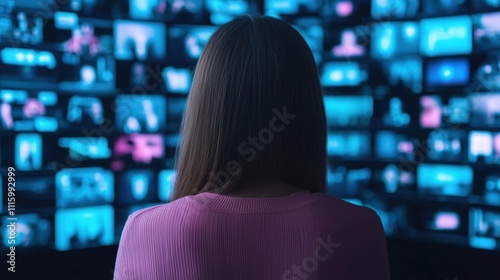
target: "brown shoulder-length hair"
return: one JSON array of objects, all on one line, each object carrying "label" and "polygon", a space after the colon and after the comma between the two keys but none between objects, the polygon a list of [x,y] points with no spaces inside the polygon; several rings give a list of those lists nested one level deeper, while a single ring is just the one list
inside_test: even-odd
[{"label": "brown shoulder-length hair", "polygon": [[181,143],[177,151],[175,167],[177,171],[173,199],[205,192],[214,192],[222,194],[256,183],[271,182],[282,182],[314,192],[324,192],[326,180],[326,119],[318,71],[311,51],[304,39],[291,25],[281,20],[265,16],[247,16],[239,17],[223,25],[212,35],[197,63],[192,85],[181,127]]}]

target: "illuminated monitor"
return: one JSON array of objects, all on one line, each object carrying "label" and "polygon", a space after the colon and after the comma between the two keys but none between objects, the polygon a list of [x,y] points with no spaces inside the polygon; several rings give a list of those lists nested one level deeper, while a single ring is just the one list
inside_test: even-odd
[{"label": "illuminated monitor", "polygon": [[325,33],[325,46],[328,57],[335,58],[342,58],[344,59],[352,57],[364,57],[369,55],[369,47],[371,32],[367,26],[360,25],[352,27],[344,28],[330,32]]},{"label": "illuminated monitor", "polygon": [[426,56],[457,55],[460,54],[471,54],[473,42],[472,29],[472,21],[470,16],[465,15],[463,16],[458,16],[442,18],[438,18],[424,19],[420,21],[420,31],[421,33],[420,48],[421,53]]},{"label": "illuminated monitor", "polygon": [[[0,30],[0,42],[6,42],[13,46],[17,46],[23,44],[37,45],[43,42],[44,32],[44,22],[45,18],[35,9],[28,9],[19,7],[19,2],[13,4],[10,9],[5,9],[1,14],[2,16],[0,20],[2,27]],[[45,32],[48,32],[47,28],[45,28]]]},{"label": "illuminated monitor", "polygon": [[208,25],[204,26],[188,25],[171,25],[168,30],[168,47],[169,53],[175,54],[175,59],[178,61],[189,61],[199,58],[204,48],[211,36],[218,27]]},{"label": "illuminated monitor", "polygon": [[55,214],[55,248],[60,251],[110,245],[114,243],[114,209],[108,205],[93,206],[77,208],[59,209]]},{"label": "illuminated monitor", "polygon": [[102,204],[110,203],[114,201],[114,175],[111,171],[100,168],[65,168],[58,172],[55,179],[56,187],[56,203],[57,207],[64,208],[89,205]]},{"label": "illuminated monitor", "polygon": [[368,185],[372,177],[372,173],[370,168],[363,167],[329,166],[327,170],[327,193],[343,198],[352,198],[359,197],[360,192]]},{"label": "illuminated monitor", "polygon": [[41,134],[33,134],[25,133],[17,135],[15,145],[15,163],[16,169],[21,170],[29,171],[38,170],[42,169],[42,159],[43,151],[42,145],[43,143]]},{"label": "illuminated monitor", "polygon": [[434,160],[441,161],[452,161],[459,162],[463,159],[463,155],[466,150],[466,148],[464,144],[466,140],[465,132],[449,129],[439,129],[430,132],[427,139],[427,144],[428,154],[429,158]]},{"label": "illuminated monitor", "polygon": [[318,13],[321,6],[321,1],[315,0],[264,0],[264,14],[269,16],[280,17],[284,15],[292,15],[301,13],[306,14]]},{"label": "illuminated monitor", "polygon": [[368,126],[373,113],[373,101],[371,96],[325,96],[324,101],[327,121],[330,126]]},{"label": "illuminated monitor", "polygon": [[413,160],[415,155],[413,154],[419,149],[420,144],[418,140],[414,137],[400,133],[398,133],[391,131],[379,131],[376,135],[375,140],[376,148],[375,152],[378,157],[388,159],[394,159],[392,158]]},{"label": "illuminated monitor", "polygon": [[421,4],[421,0],[371,0],[371,14],[374,19],[378,19],[382,20],[389,19],[396,19],[415,18],[418,12]]},{"label": "illuminated monitor", "polygon": [[472,92],[479,93],[500,91],[500,84],[497,82],[500,78],[500,52],[496,51],[493,51],[483,55],[476,55],[472,61],[474,64],[471,70],[471,88]]},{"label": "illuminated monitor", "polygon": [[487,50],[498,49],[500,46],[500,11],[495,13],[491,13],[474,15],[472,17],[474,29],[474,48],[478,50]]},{"label": "illuminated monitor", "polygon": [[471,194],[472,190],[473,174],[472,168],[468,166],[450,165],[428,164],[420,164],[417,169],[418,176],[417,179],[419,191],[424,193],[428,193],[436,195],[459,196],[465,197]]},{"label": "illuminated monitor", "polygon": [[78,14],[65,12],[56,12],[54,15],[54,24],[56,32],[56,40],[62,50],[60,54],[60,71],[61,75],[59,84],[59,88],[63,91],[80,92],[86,92],[90,91],[102,94],[112,94],[115,89],[115,59],[113,55],[113,22],[110,20],[103,20],[93,21],[79,16]]},{"label": "illuminated monitor", "polygon": [[358,0],[360,1],[352,0],[325,0],[322,7],[321,12],[325,20],[335,22],[355,22],[361,19],[369,17],[370,9],[369,4],[370,0]]},{"label": "illuminated monitor", "polygon": [[139,60],[139,61],[164,59],[166,55],[166,28],[164,24],[158,23],[121,20],[116,20],[114,23],[114,34],[115,58],[123,60]]},{"label": "illuminated monitor", "polygon": [[160,3],[162,2],[155,0],[129,0],[129,14],[131,18],[136,19],[152,19],[156,17],[160,17],[161,15],[160,10],[161,12]]},{"label": "illuminated monitor", "polygon": [[403,57],[398,57],[380,61],[382,70],[387,78],[387,82],[390,86],[415,93],[420,93],[423,89],[423,71],[422,58],[417,56],[401,56]]},{"label": "illuminated monitor", "polygon": [[133,169],[120,174],[117,179],[117,195],[116,199],[118,204],[130,205],[144,203],[158,202],[157,193],[157,187],[158,183],[155,175],[153,171],[149,170]]},{"label": "illuminated monitor", "polygon": [[483,199],[485,203],[491,205],[496,206],[500,206],[500,174],[496,173],[491,173],[493,174],[488,174],[486,178],[485,177],[485,182],[483,190]]},{"label": "illuminated monitor", "polygon": [[352,61],[350,62],[327,62],[323,64],[322,72],[320,77],[322,85],[326,87],[345,87],[358,86],[362,84],[367,78],[367,74],[360,63]]},{"label": "illuminated monitor", "polygon": [[54,132],[58,130],[59,122],[63,112],[58,103],[58,97],[56,92],[52,91],[20,90],[9,90],[5,89],[0,91],[0,119],[2,124],[0,130],[15,131],[27,131]]},{"label": "illuminated monitor", "polygon": [[165,155],[164,139],[161,134],[140,134],[134,133],[129,135],[122,135],[117,138],[114,144],[111,165],[112,170],[117,171],[121,171],[125,169],[132,168],[146,167],[152,165],[160,165]]},{"label": "illuminated monitor", "polygon": [[470,75],[469,62],[466,58],[442,58],[440,59],[432,60],[427,63],[426,71],[425,76],[427,85],[432,87],[433,86],[457,86],[464,85],[468,83],[470,79]]},{"label": "illuminated monitor", "polygon": [[82,128],[101,125],[105,123],[104,110],[104,106],[101,99],[96,97],[80,96],[74,96],[70,97],[66,104],[68,104],[67,111],[65,118],[71,128],[75,127]]},{"label": "illuminated monitor", "polygon": [[354,158],[363,158],[369,156],[371,151],[370,140],[370,135],[368,132],[346,131],[340,132],[332,132],[328,134],[327,139],[327,149],[328,155],[333,156],[339,157]]},{"label": "illuminated monitor", "polygon": [[110,158],[111,154],[108,144],[108,139],[104,137],[62,137],[58,139],[58,146],[64,149],[68,149],[68,155],[70,159],[77,161],[101,159],[105,159]]},{"label": "illuminated monitor", "polygon": [[420,98],[420,126],[423,128],[434,128],[445,127],[458,128],[468,123],[470,120],[472,110],[470,101],[465,97],[450,97],[447,101],[443,101],[443,97],[435,95],[432,96],[426,95]]},{"label": "illuminated monitor", "polygon": [[415,221],[413,222],[416,230],[422,234],[434,234],[437,236],[443,235],[444,236],[438,237],[439,241],[444,240],[448,237],[455,236],[457,237],[467,235],[468,231],[468,216],[467,209],[463,209],[462,207],[436,206],[432,206],[416,213],[415,214]]},{"label": "illuminated monitor", "polygon": [[477,163],[492,164],[496,165],[500,164],[500,132],[478,131],[474,130],[469,133],[469,154],[468,158],[470,163]]},{"label": "illuminated monitor", "polygon": [[4,47],[0,51],[0,69],[2,73],[0,76],[0,85],[8,87],[28,89],[35,89],[39,88],[52,89],[56,89],[59,75],[59,65],[55,50],[42,50],[31,48]]},{"label": "illuminated monitor", "polygon": [[251,0],[205,0],[206,8],[210,14],[210,21],[214,24],[220,25],[225,23],[240,15],[249,14],[256,11],[257,9],[256,5],[257,3]]},{"label": "illuminated monitor", "polygon": [[391,128],[402,127],[408,127],[414,122],[416,118],[413,111],[414,109],[410,104],[414,103],[403,102],[406,101],[401,96],[397,96],[385,96],[382,98],[374,98],[374,115],[372,121],[373,124],[382,128],[393,127]]},{"label": "illuminated monitor", "polygon": [[189,69],[183,68],[178,68],[171,66],[166,66],[162,72],[162,76],[166,86],[168,92],[172,93],[181,94],[187,94],[191,87],[192,77],[192,73]]},{"label": "illuminated monitor", "polygon": [[423,13],[428,16],[452,15],[467,12],[468,8],[468,1],[461,0],[457,1],[439,0],[423,0]]},{"label": "illuminated monitor", "polygon": [[118,4],[121,16],[139,20],[150,21],[173,21],[177,22],[181,21],[188,22],[199,22],[206,18],[206,14],[204,10],[204,0],[115,0]]},{"label": "illuminated monitor", "polygon": [[459,214],[455,212],[440,211],[435,213],[434,214],[431,219],[428,220],[427,227],[433,230],[448,231],[452,231],[458,229],[461,225],[461,218]]},{"label": "illuminated monitor", "polygon": [[389,59],[399,55],[415,55],[419,53],[419,27],[417,22],[402,22],[398,23],[382,23],[378,26],[378,30],[372,36],[371,49],[372,57],[379,59]]},{"label": "illuminated monitor", "polygon": [[473,95],[469,95],[469,100],[471,104],[471,117],[470,122],[471,126],[478,127],[500,127],[500,93],[489,93],[491,94]]},{"label": "illuminated monitor", "polygon": [[500,246],[500,211],[495,210],[491,210],[479,208],[471,208],[469,214],[470,231],[469,236],[469,245],[472,247],[491,250],[498,250]]},{"label": "illuminated monitor", "polygon": [[[374,170],[374,174],[373,183],[376,189],[380,192],[386,194],[411,193],[416,180],[415,175],[415,171],[413,166],[407,166],[401,163],[405,163],[409,162],[406,158],[401,155],[397,157],[401,161],[400,164],[396,164],[392,163],[383,165],[378,167]],[[378,152],[380,154],[380,147]]]},{"label": "illuminated monitor", "polygon": [[147,95],[149,96],[124,95],[120,95],[116,100],[116,115],[115,117],[117,130],[128,134],[144,132],[153,133],[165,130],[166,114],[165,110],[166,108],[166,102],[164,96]]}]

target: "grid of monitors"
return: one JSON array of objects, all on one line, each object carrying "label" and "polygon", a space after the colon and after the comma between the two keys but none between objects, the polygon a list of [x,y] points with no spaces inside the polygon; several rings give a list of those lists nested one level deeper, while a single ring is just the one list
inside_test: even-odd
[{"label": "grid of monitors", "polygon": [[13,0],[0,2],[0,153],[2,189],[0,193],[1,242],[7,246],[7,167],[16,168],[16,213],[18,220],[17,245],[25,252],[48,250],[62,251],[117,244],[126,219],[135,210],[169,201],[176,175],[172,158],[179,142],[178,131],[196,62],[212,33],[222,24],[241,14],[252,13],[266,14],[288,21],[302,34],[312,50],[319,69],[329,127],[327,146],[328,153],[327,190],[331,194],[374,209],[380,214],[387,236],[441,242],[500,251],[500,1],[392,0],[174,0],[33,1]]},{"label": "grid of monitors", "polygon": [[372,208],[379,213],[388,236],[457,244],[489,250],[500,250],[500,22],[500,1],[384,0],[326,0],[321,11],[324,27],[324,56],[321,66],[321,81],[325,89],[324,98],[329,125],[328,152],[330,158],[328,172],[328,192]]}]

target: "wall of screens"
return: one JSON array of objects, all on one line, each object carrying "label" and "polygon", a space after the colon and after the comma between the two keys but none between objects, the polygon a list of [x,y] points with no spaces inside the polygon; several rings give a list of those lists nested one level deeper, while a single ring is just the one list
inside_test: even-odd
[{"label": "wall of screens", "polygon": [[0,117],[1,207],[2,225],[0,234],[3,245],[8,245],[6,188],[8,166],[16,169],[16,210],[18,221],[17,246],[25,253],[47,250],[61,251],[117,244],[127,216],[138,209],[169,201],[175,176],[172,157],[179,140],[178,131],[196,62],[209,38],[218,26],[241,14],[256,13],[271,15],[288,21],[303,35],[313,51],[320,74],[329,126],[328,141],[328,193],[375,209],[381,217],[387,236],[442,242],[490,250],[500,250],[500,2],[484,0],[470,1],[420,0],[259,0],[61,0],[35,1],[11,0],[0,2]]}]

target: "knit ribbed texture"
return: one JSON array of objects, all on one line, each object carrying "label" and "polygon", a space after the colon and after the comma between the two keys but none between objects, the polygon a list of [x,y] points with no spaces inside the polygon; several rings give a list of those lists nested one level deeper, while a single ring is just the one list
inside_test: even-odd
[{"label": "knit ribbed texture", "polygon": [[192,280],[211,279],[288,279],[292,280],[321,279],[389,279],[389,271],[385,237],[379,217],[370,209],[354,205],[325,194],[305,192],[297,192],[284,197],[266,198],[233,197],[210,193],[204,193],[179,199],[173,202],[140,210],[130,215],[122,233],[115,268],[114,279],[188,279]]}]

